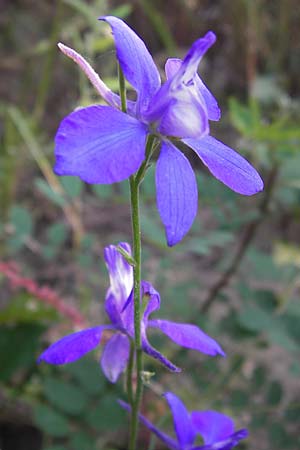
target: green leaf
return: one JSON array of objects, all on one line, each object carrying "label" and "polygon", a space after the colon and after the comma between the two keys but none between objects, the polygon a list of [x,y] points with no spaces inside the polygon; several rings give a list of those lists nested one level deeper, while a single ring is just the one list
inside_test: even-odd
[{"label": "green leaf", "polygon": [[105,388],[106,384],[106,380],[99,367],[99,363],[89,357],[82,360],[77,361],[64,367],[65,372],[71,374],[76,380],[84,391],[92,396],[100,394]]},{"label": "green leaf", "polygon": [[9,217],[9,221],[13,228],[14,233],[12,237],[7,240],[7,244],[10,250],[14,253],[18,251],[24,244],[27,238],[32,234],[33,230],[33,222],[32,217],[30,213],[26,208],[18,206],[13,206],[10,211]]},{"label": "green leaf", "polygon": [[9,381],[14,372],[21,368],[22,370],[31,368],[32,366],[36,367],[36,355],[40,346],[39,339],[45,328],[39,324],[22,324],[24,325],[8,326],[2,325],[0,329],[0,381]]},{"label": "green leaf", "polygon": [[66,448],[62,446],[58,445],[54,445],[54,446],[44,448],[44,450],[66,450]]},{"label": "green leaf", "polygon": [[291,401],[287,407],[286,411],[285,412],[285,417],[289,422],[296,423],[300,422],[300,404],[298,403],[292,403]]},{"label": "green leaf", "polygon": [[96,184],[91,186],[93,191],[97,196],[101,198],[106,199],[110,198],[113,194],[113,186],[111,185],[100,185]]},{"label": "green leaf", "polygon": [[282,387],[280,383],[276,381],[272,381],[268,387],[266,395],[266,399],[269,405],[273,405],[274,406],[279,404],[281,400],[283,393]]},{"label": "green leaf", "polygon": [[54,223],[48,227],[47,232],[47,244],[43,248],[43,256],[47,259],[52,259],[56,256],[67,237],[67,231],[66,227],[64,223]]},{"label": "green leaf", "polygon": [[258,332],[264,331],[269,328],[270,324],[270,314],[260,308],[253,306],[247,305],[238,315],[238,321],[240,325],[247,329],[251,331]]},{"label": "green leaf", "polygon": [[141,205],[141,229],[143,230],[143,234],[147,239],[147,240],[160,247],[165,247],[165,237],[163,227],[158,221],[158,216],[156,210],[156,208],[146,207],[146,205]]},{"label": "green leaf", "polygon": [[63,415],[57,412],[52,408],[45,405],[40,404],[35,406],[34,411],[34,419],[37,426],[43,431],[49,435],[55,437],[63,437],[69,434],[70,430],[68,422]]},{"label": "green leaf", "polygon": [[113,430],[123,426],[126,415],[125,411],[118,405],[116,396],[111,395],[107,395],[103,397],[96,407],[92,409],[90,407],[85,416],[85,419],[89,425],[97,430]]},{"label": "green leaf", "polygon": [[66,239],[67,235],[67,231],[66,226],[64,223],[55,223],[51,225],[50,225],[47,230],[47,237],[49,245],[58,246],[62,245]]},{"label": "green leaf", "polygon": [[283,450],[281,449],[285,449],[289,446],[287,446],[288,439],[288,435],[285,429],[281,423],[279,422],[272,422],[268,428],[268,432],[271,445],[277,449]]},{"label": "green leaf", "polygon": [[96,450],[95,442],[93,438],[87,434],[83,432],[79,432],[72,434],[70,441],[70,446],[72,450]]},{"label": "green leaf", "polygon": [[65,205],[66,201],[64,197],[60,194],[54,191],[50,186],[45,180],[41,178],[37,178],[35,181],[35,185],[38,190],[45,195],[46,198],[56,205],[61,207]]},{"label": "green leaf", "polygon": [[253,372],[253,373],[251,381],[252,382],[255,389],[256,390],[257,390],[263,387],[263,386],[266,381],[266,371],[265,367],[261,366],[257,366]]},{"label": "green leaf", "polygon": [[231,392],[231,395],[230,402],[234,408],[245,408],[249,401],[249,395],[244,391],[240,389],[236,389]]},{"label": "green leaf", "polygon": [[84,392],[77,387],[73,384],[66,381],[62,381],[51,377],[44,379],[44,394],[48,401],[54,406],[58,408],[63,412],[69,414],[76,415],[80,414],[87,405],[88,399]]},{"label": "green leaf", "polygon": [[65,192],[70,196],[68,197],[74,198],[78,197],[81,193],[84,185],[80,178],[73,176],[62,176],[64,177],[60,177],[61,184],[63,185]]},{"label": "green leaf", "polygon": [[45,320],[57,320],[59,316],[57,312],[54,308],[43,303],[39,300],[35,298],[31,295],[27,293],[21,293],[23,294],[18,294],[11,298],[9,303],[4,308],[0,309],[0,324],[11,323],[35,322]]}]

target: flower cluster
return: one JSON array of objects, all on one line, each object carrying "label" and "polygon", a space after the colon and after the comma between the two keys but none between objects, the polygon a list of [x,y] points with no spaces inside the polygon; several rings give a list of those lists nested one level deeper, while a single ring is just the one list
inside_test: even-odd
[{"label": "flower cluster", "polygon": [[[62,44],[58,47],[79,65],[109,106],[95,105],[77,110],[65,118],[61,123],[55,139],[55,172],[59,175],[74,175],[89,183],[114,183],[131,177],[131,189],[139,187],[138,175],[143,168],[147,169],[153,150],[152,143],[161,144],[156,169],[156,189],[158,210],[166,231],[167,243],[171,246],[177,244],[190,229],[197,212],[197,187],[195,175],[188,160],[176,146],[179,141],[194,151],[215,177],[236,192],[246,195],[251,195],[263,189],[263,183],[258,173],[245,159],[221,142],[209,135],[209,121],[220,120],[220,110],[215,99],[198,75],[197,71],[201,58],[217,39],[212,31],[195,42],[182,60],[172,58],[167,60],[165,68],[166,82],[162,85],[159,72],[143,41],[120,19],[110,16],[100,18],[110,25],[114,37],[118,62],[127,80],[135,90],[137,95],[136,101],[126,101],[107,87],[85,59],[74,50]],[[137,378],[137,388],[133,399],[132,389],[128,387],[128,397],[131,404],[120,401],[120,405],[132,413],[132,423],[137,425],[138,419],[156,435],[170,450],[229,450],[247,436],[247,430],[234,431],[234,423],[228,416],[215,411],[193,411],[189,413],[179,398],[169,391],[165,395],[173,416],[176,439],[172,438],[157,428],[138,412],[141,390],[138,384],[141,378],[139,359],[141,352],[157,360],[174,373],[181,370],[150,344],[147,334],[150,328],[159,330],[179,346],[197,351],[212,356],[226,356],[219,344],[195,325],[151,317],[160,307],[160,295],[149,282],[140,280],[140,258],[132,254],[128,243],[122,242],[117,246],[111,245],[105,248],[104,256],[110,279],[110,285],[105,296],[105,308],[110,324],[99,325],[70,334],[53,344],[40,355],[39,360],[56,365],[72,363],[100,344],[104,330],[111,334],[104,347],[100,364],[107,379],[114,384],[129,365],[129,382],[132,371],[133,348],[136,356]],[[136,435],[136,426],[131,426],[131,449],[135,449]],[[135,253],[140,237],[139,229],[133,227]],[[136,224],[134,217],[138,217],[138,210],[132,213],[132,223]],[[198,435],[202,436],[203,445],[197,444]]]},{"label": "flower cluster", "polygon": [[219,121],[221,113],[216,100],[197,74],[198,65],[206,51],[214,44],[216,37],[211,31],[194,43],[183,60],[171,58],[167,60],[165,70],[167,81],[162,85],[158,70],[143,41],[121,20],[115,17],[109,16],[100,18],[111,26],[116,45],[117,59],[127,80],[137,92],[137,101],[127,103],[127,114],[121,111],[121,100],[119,96],[110,91],[84,58],[71,48],[59,43],[61,51],[78,63],[109,106],[94,105],[77,110],[66,117],[61,123],[55,139],[56,144],[55,151],[56,162],[54,170],[59,175],[75,175],[89,183],[108,184],[121,181],[127,178],[138,170],[145,158],[145,144],[148,135],[154,135],[162,144],[156,167],[156,187],[158,212],[165,227],[168,245],[172,246],[178,243],[190,229],[197,212],[197,182],[192,168],[186,157],[174,144],[179,140],[194,151],[215,177],[236,192],[246,195],[254,194],[263,189],[263,183],[258,173],[247,161],[232,149],[209,135],[209,121]]}]

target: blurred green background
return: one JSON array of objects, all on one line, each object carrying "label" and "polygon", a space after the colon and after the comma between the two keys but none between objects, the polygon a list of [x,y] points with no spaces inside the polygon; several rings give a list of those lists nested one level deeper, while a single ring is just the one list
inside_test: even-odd
[{"label": "blurred green background", "polygon": [[[191,409],[218,409],[233,416],[237,427],[249,427],[250,438],[239,445],[241,450],[299,449],[300,416],[300,301],[300,130],[299,126],[300,8],[297,0],[235,0],[229,1],[165,0],[108,1],[100,0],[1,0],[0,168],[0,450],[126,450],[126,416],[115,402],[123,393],[122,381],[116,387],[106,382],[99,368],[99,349],[77,363],[57,368],[36,364],[36,358],[46,345],[67,333],[105,320],[103,305],[108,279],[102,256],[104,246],[130,238],[130,227],[127,182],[109,186],[90,186],[73,177],[56,177],[52,172],[54,135],[60,120],[76,107],[101,102],[86,78],[73,63],[58,51],[56,44],[60,40],[83,54],[111,88],[117,90],[115,50],[109,28],[96,20],[99,15],[112,14],[124,18],[145,41],[161,71],[168,56],[183,56],[193,41],[212,28],[219,39],[201,63],[200,73],[218,100],[223,112],[222,120],[212,126],[214,136],[237,149],[252,162],[265,179],[265,191],[252,198],[238,196],[210,176],[198,160],[193,160],[199,186],[199,212],[191,232],[177,248],[167,248],[155,204],[154,167],[149,170],[142,189],[143,278],[152,282],[162,295],[160,318],[196,323],[220,342],[229,356],[225,359],[210,358],[179,349],[160,336],[152,335],[149,339],[184,370],[180,375],[171,375],[149,358],[145,368],[156,373],[145,393],[143,410],[154,423],[171,428],[170,413],[159,393],[173,389]],[[142,427],[139,440],[141,449],[163,449]]]}]

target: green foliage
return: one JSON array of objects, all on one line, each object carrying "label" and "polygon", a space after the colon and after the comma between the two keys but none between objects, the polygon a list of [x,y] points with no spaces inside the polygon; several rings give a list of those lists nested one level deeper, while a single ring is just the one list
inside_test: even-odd
[{"label": "green foliage", "polygon": [[53,307],[46,305],[39,300],[35,298],[31,295],[27,293],[20,293],[11,298],[8,304],[0,310],[0,324],[15,324],[39,322],[58,320],[58,316],[57,312]]},{"label": "green foliage", "polygon": [[41,404],[35,407],[35,421],[38,426],[46,433],[51,436],[56,437],[64,437],[70,433],[69,425],[67,419],[61,414],[56,411],[50,407]]},{"label": "green foliage", "polygon": [[20,324],[13,326],[1,325],[0,332],[0,365],[1,369],[0,374],[0,382],[6,382],[10,380],[12,376],[20,370],[25,371],[31,370],[36,364],[36,357],[39,346],[39,339],[45,328],[40,324]]},{"label": "green foliage", "polygon": [[87,357],[58,370],[51,370],[51,374],[42,378],[41,383],[40,401],[35,407],[35,423],[46,435],[48,440],[54,443],[56,438],[64,438],[64,447],[68,450],[84,449],[89,450],[97,450],[97,441],[103,433],[120,429],[124,423],[126,414],[116,401],[121,394],[112,389],[102,373],[98,363],[94,359]]},{"label": "green foliage", "polygon": [[22,248],[26,241],[31,235],[33,231],[33,222],[32,217],[28,209],[20,206],[14,205],[11,209],[9,215],[9,223],[12,228],[12,235],[8,238],[7,242],[7,246],[10,252],[14,254],[18,252]]}]

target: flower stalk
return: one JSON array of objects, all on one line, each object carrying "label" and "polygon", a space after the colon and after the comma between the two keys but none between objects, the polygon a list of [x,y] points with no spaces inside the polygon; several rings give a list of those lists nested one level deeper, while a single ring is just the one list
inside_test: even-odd
[{"label": "flower stalk", "polygon": [[[142,397],[143,385],[142,375],[143,369],[143,356],[141,346],[141,237],[140,222],[139,199],[139,195],[140,177],[135,177],[133,174],[130,178],[130,191],[131,217],[133,244],[133,259],[134,263],[133,267],[134,285],[133,289],[134,307],[134,344],[131,343],[130,354],[130,361],[127,372],[127,392],[128,398],[131,404],[131,415],[129,445],[129,450],[135,450],[138,431],[138,418],[140,405]],[[127,111],[126,91],[124,75],[119,64],[118,66],[119,88],[121,103],[121,108],[123,112]],[[136,389],[133,393],[132,385],[132,381],[134,361],[134,354],[136,363]]]}]

